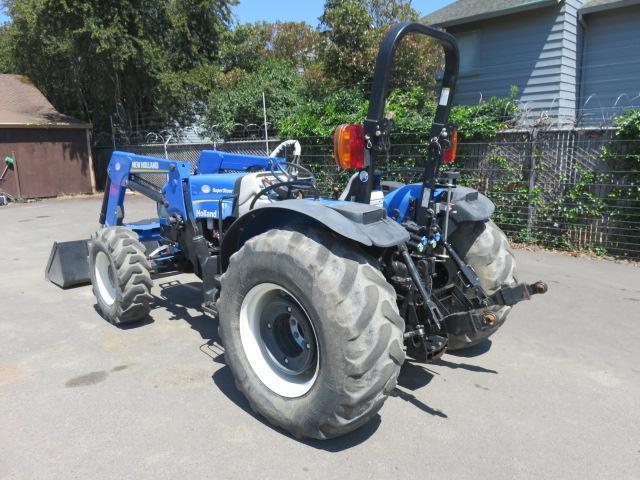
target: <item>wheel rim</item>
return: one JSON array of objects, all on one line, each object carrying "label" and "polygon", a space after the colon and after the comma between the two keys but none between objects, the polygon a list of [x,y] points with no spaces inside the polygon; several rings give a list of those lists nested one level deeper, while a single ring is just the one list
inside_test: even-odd
[{"label": "wheel rim", "polygon": [[114,282],[114,275],[111,263],[107,255],[103,251],[99,251],[96,256],[95,261],[95,275],[98,291],[104,303],[108,305],[112,305],[115,302],[116,290]]},{"label": "wheel rim", "polygon": [[264,283],[253,287],[246,295],[241,305],[239,326],[243,349],[252,369],[265,386],[280,396],[294,398],[304,395],[311,389],[318,375],[319,367],[319,356],[317,336],[312,323],[299,301],[287,290],[275,284]]}]

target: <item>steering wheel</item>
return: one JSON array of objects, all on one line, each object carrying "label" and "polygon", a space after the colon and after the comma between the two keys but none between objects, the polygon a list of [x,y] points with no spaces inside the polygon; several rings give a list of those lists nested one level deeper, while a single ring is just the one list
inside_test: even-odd
[{"label": "steering wheel", "polygon": [[[270,160],[270,170],[273,177],[280,183],[295,181],[308,182],[317,183],[314,174],[308,169],[295,162],[278,161]],[[306,175],[301,177],[300,175],[300,171],[304,172]]]},{"label": "steering wheel", "polygon": [[[276,182],[262,189],[253,199],[248,210],[252,210],[259,198],[270,192],[276,192],[280,200],[293,198],[293,190],[311,190],[314,198],[318,200],[320,196],[315,176],[310,170],[296,163],[279,161],[280,162],[270,161],[270,168],[271,173]],[[303,175],[300,175],[302,171]]]}]

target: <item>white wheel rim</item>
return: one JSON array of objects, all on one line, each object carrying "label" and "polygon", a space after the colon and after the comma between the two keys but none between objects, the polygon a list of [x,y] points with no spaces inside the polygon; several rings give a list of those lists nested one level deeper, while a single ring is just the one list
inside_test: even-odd
[{"label": "white wheel rim", "polygon": [[99,251],[96,256],[95,261],[95,275],[98,291],[104,303],[111,306],[115,301],[116,293],[116,289],[112,281],[110,273],[111,269],[111,263],[107,255],[103,251]]},{"label": "white wheel rim", "polygon": [[[242,347],[252,369],[264,385],[278,395],[288,398],[295,398],[305,395],[313,386],[318,376],[320,355],[317,338],[313,325],[300,302],[287,290],[273,283],[263,283],[253,287],[248,293],[243,300],[240,311],[239,325]],[[274,298],[285,294],[297,304],[306,316],[306,320],[311,326],[315,351],[315,365],[311,374],[299,375],[291,375],[279,368],[272,355],[265,345],[260,332],[260,322],[264,307]]]}]

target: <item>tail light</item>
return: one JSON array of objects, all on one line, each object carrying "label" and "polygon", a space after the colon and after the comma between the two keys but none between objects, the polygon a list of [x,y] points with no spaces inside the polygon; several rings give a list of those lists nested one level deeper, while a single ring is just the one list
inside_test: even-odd
[{"label": "tail light", "polygon": [[360,169],[364,168],[365,145],[364,132],[364,126],[356,124],[344,124],[337,127],[334,133],[333,141],[334,153],[334,157],[338,165],[344,169]]},{"label": "tail light", "polygon": [[458,145],[458,131],[454,128],[451,135],[451,141],[450,146],[444,149],[442,162],[445,164],[449,164],[454,162],[456,158]]}]

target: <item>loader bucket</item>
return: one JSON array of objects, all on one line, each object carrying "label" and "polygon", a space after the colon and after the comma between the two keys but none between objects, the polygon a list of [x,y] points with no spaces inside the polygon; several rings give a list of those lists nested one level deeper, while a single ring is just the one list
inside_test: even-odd
[{"label": "loader bucket", "polygon": [[58,242],[54,242],[47,265],[45,275],[46,279],[64,289],[76,286],[85,285],[91,283],[89,272],[88,257],[88,240],[76,240],[78,241]]}]

